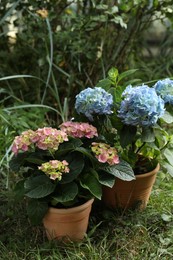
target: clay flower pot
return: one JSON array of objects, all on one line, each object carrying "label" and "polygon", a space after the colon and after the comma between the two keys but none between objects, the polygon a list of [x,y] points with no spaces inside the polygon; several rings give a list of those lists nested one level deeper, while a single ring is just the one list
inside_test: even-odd
[{"label": "clay flower pot", "polygon": [[102,197],[104,204],[108,207],[112,209],[120,208],[125,210],[131,208],[136,208],[142,210],[146,208],[152,189],[154,183],[156,178],[156,175],[160,168],[159,163],[156,168],[152,171],[144,174],[139,175],[135,175],[136,179],[131,181],[124,181],[120,179],[116,178],[114,186],[111,188],[103,186],[103,197]]},{"label": "clay flower pot", "polygon": [[71,208],[65,209],[59,209],[51,207],[49,209],[43,220],[43,222],[46,232],[46,234],[49,240],[51,240],[55,239],[69,241],[67,240],[77,241],[82,240],[87,230],[90,212],[94,199],[92,199],[79,206]]}]

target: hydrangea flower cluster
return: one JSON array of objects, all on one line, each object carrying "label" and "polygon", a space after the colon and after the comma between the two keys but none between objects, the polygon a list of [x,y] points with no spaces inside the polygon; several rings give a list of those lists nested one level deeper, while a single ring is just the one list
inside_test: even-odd
[{"label": "hydrangea flower cluster", "polygon": [[34,143],[37,139],[37,135],[36,135],[35,131],[31,130],[26,130],[28,131],[24,131],[20,136],[16,136],[14,140],[12,145],[12,149],[13,153],[17,155],[19,150],[26,151],[28,151],[29,146]]},{"label": "hydrangea flower cluster", "polygon": [[51,160],[48,162],[44,163],[40,166],[38,166],[38,169],[44,172],[50,179],[54,180],[58,179],[60,181],[62,178],[62,174],[64,173],[68,173],[69,171],[68,162],[65,160],[61,161],[57,160]]},{"label": "hydrangea flower cluster", "polygon": [[160,80],[153,86],[155,89],[157,93],[157,94],[161,96],[165,103],[168,103],[173,105],[173,80],[171,80],[168,78],[167,78],[163,80]]},{"label": "hydrangea flower cluster", "polygon": [[12,150],[15,155],[17,155],[20,150],[23,151],[28,151],[29,147],[31,147],[35,146],[42,150],[52,150],[54,151],[58,149],[60,143],[65,142],[63,141],[68,141],[68,138],[66,133],[60,130],[58,130],[54,128],[48,127],[43,127],[45,128],[40,128],[35,131],[30,130],[23,132],[20,136],[16,136],[12,145]]},{"label": "hydrangea flower cluster", "polygon": [[59,126],[61,130],[67,133],[67,135],[71,136],[75,138],[80,138],[84,137],[89,138],[89,139],[95,137],[93,136],[98,136],[97,129],[93,126],[88,123],[86,123],[76,122],[68,121],[63,123]]},{"label": "hydrangea flower cluster", "polygon": [[121,103],[120,108],[118,112],[118,116],[121,118],[123,123],[127,125],[131,125],[136,126],[138,125],[143,126],[152,126],[156,123],[159,118],[163,116],[165,110],[164,107],[164,103],[163,99],[159,96],[157,94],[154,88],[151,88],[146,85],[138,86],[133,88],[130,84],[122,94],[124,98],[124,99]]},{"label": "hydrangea flower cluster", "polygon": [[83,114],[91,121],[93,121],[93,116],[94,114],[101,115],[107,115],[112,113],[113,99],[112,95],[103,89],[99,87],[94,87],[96,88],[88,88],[80,92],[76,97],[75,108],[78,114]]},{"label": "hydrangea flower cluster", "polygon": [[91,149],[95,156],[98,160],[98,161],[102,163],[106,163],[106,162],[110,165],[118,164],[120,162],[119,160],[119,156],[117,154],[117,150],[109,145],[104,143],[99,143],[93,142],[92,145]]},{"label": "hydrangea flower cluster", "polygon": [[37,130],[36,132],[38,139],[36,143],[36,145],[39,149],[46,150],[54,150],[54,151],[58,149],[60,143],[63,143],[64,141],[68,141],[68,139],[67,135],[64,131],[58,130],[55,128],[48,127],[44,127]]}]

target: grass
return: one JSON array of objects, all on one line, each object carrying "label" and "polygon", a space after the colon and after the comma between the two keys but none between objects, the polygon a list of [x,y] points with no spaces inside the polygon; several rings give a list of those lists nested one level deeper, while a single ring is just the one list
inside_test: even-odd
[{"label": "grass", "polygon": [[102,259],[106,260],[110,259],[123,260],[128,259],[133,260],[150,259],[154,260],[161,259],[166,260],[173,259],[173,179],[163,176],[160,174],[157,179],[147,208],[143,212],[134,211],[130,211],[124,214],[120,212],[113,212],[107,209],[100,203],[95,203],[93,207],[88,230],[88,234],[82,242],[78,243],[73,243],[63,244],[56,241],[48,242],[42,226],[31,226],[27,218],[24,203],[14,202],[11,191],[4,190],[5,185],[2,182],[0,197],[1,226],[0,233],[0,259],[27,260],[68,260],[98,260]]}]

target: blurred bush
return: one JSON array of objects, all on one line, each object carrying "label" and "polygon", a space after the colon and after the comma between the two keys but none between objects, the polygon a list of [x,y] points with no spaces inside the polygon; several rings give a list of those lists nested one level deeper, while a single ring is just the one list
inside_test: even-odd
[{"label": "blurred bush", "polygon": [[[166,17],[172,19],[171,13],[172,9],[171,4],[172,0],[163,1],[153,0],[120,0],[116,1],[80,0],[67,1],[51,0],[32,0],[28,1],[20,0],[14,2],[13,0],[5,0],[1,3],[0,10],[0,58],[1,62],[0,71],[0,77],[11,75],[32,75],[38,78],[19,78],[11,80],[0,81],[0,85],[21,100],[25,102],[36,103],[44,103],[52,106],[57,107],[64,102],[64,98],[67,98],[69,104],[73,104],[75,95],[82,89],[87,86],[94,86],[100,78],[103,78],[110,67],[114,66],[118,68],[120,72],[125,69],[133,68],[137,65],[145,70],[148,66],[145,66],[143,53],[140,48],[146,48],[143,32],[150,27],[153,20],[157,19],[162,20]],[[147,74],[152,72],[153,64],[150,71],[145,74],[147,80],[151,76]],[[145,57],[147,62],[152,60]],[[5,105],[10,105],[8,100]]]}]

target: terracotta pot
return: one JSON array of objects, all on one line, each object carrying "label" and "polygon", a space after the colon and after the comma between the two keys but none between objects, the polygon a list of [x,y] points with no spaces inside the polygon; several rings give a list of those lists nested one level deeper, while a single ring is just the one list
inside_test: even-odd
[{"label": "terracotta pot", "polygon": [[156,175],[160,168],[160,167],[159,163],[156,168],[152,171],[144,174],[139,175],[135,175],[136,179],[131,181],[124,181],[120,179],[116,178],[114,186],[111,188],[104,186],[103,187],[103,196],[102,198],[106,206],[113,209],[120,208],[125,210],[131,208],[137,208],[141,210],[144,209],[147,205],[152,189],[154,183],[156,178]]},{"label": "terracotta pot", "polygon": [[49,240],[56,239],[62,240],[62,239],[66,241],[69,240],[75,241],[82,240],[87,230],[90,212],[94,199],[92,199],[79,206],[71,208],[65,209],[59,209],[51,207],[49,209],[43,220],[43,222],[46,232],[46,234]]}]

